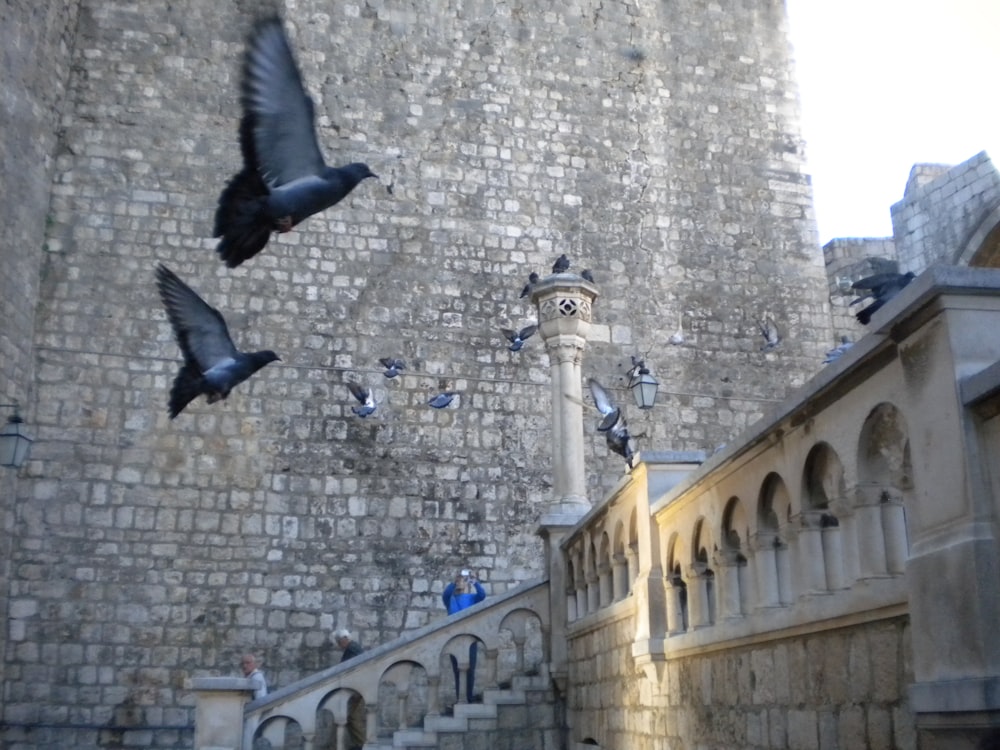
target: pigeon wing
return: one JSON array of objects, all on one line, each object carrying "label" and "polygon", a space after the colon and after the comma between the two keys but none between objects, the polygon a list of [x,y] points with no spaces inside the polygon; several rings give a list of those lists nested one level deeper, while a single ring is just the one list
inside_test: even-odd
[{"label": "pigeon wing", "polygon": [[517,332],[512,329],[508,328],[501,327],[499,329],[503,336],[512,343],[516,341],[518,336]]},{"label": "pigeon wing", "polygon": [[202,299],[162,263],[156,270],[157,282],[161,298],[178,342],[187,361],[195,361],[203,373],[224,360],[237,358],[239,354],[233,343],[223,316]]},{"label": "pigeon wing", "polygon": [[604,416],[608,416],[618,411],[605,389],[594,379],[592,378],[587,381],[596,407]]},{"label": "pigeon wing", "polygon": [[523,341],[531,336],[536,333],[538,326],[534,324],[527,326],[523,328],[517,333],[517,337]]},{"label": "pigeon wing", "polygon": [[326,166],[316,138],[313,102],[305,91],[300,73],[280,19],[273,17],[259,22],[252,33],[245,59],[243,77],[243,107],[252,123],[253,150],[261,176],[272,189],[305,177],[317,175]]},{"label": "pigeon wing", "polygon": [[360,403],[364,405],[372,405],[367,403],[370,397],[370,391],[366,388],[355,382],[348,382],[347,385],[354,398]]}]

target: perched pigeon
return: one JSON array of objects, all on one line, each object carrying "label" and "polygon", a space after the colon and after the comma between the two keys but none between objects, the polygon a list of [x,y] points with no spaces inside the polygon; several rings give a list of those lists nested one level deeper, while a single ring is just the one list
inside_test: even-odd
[{"label": "perched pigeon", "polygon": [[499,329],[504,336],[510,343],[509,350],[513,352],[517,352],[523,347],[525,340],[534,334],[537,330],[538,326],[534,324],[523,327],[518,331],[502,327]]},{"label": "perched pigeon", "polygon": [[157,286],[178,344],[184,357],[184,362],[174,381],[170,394],[169,409],[171,419],[175,418],[190,402],[200,395],[206,395],[209,404],[226,399],[232,389],[269,363],[281,359],[271,350],[248,353],[238,352],[233,343],[223,316],[203,300],[162,263],[156,270]]},{"label": "perched pigeon", "polygon": [[580,274],[583,279],[591,283],[595,283],[594,278],[590,269],[584,269]]},{"label": "perched pigeon", "polygon": [[562,273],[568,270],[570,266],[570,262],[565,253],[562,253],[553,265],[552,270],[554,274]]},{"label": "perched pigeon", "polygon": [[428,403],[432,408],[438,409],[442,409],[451,404],[456,394],[455,392],[443,392],[436,395],[429,400]]},{"label": "perched pigeon", "polygon": [[768,351],[777,347],[781,343],[782,338],[773,320],[765,318],[757,320],[757,324],[765,343],[760,348],[761,351]]},{"label": "perched pigeon", "polygon": [[847,335],[842,335],[840,344],[827,352],[823,361],[823,364],[829,364],[840,358],[853,344]]},{"label": "perched pigeon", "polygon": [[403,360],[396,358],[380,358],[379,363],[385,368],[384,375],[387,378],[395,378],[401,371],[405,369],[405,365]]},{"label": "perched pigeon", "polygon": [[374,398],[371,390],[355,382],[348,382],[347,385],[351,393],[362,406],[352,406],[352,412],[362,418],[366,417],[373,413],[376,409]]},{"label": "perched pigeon", "polygon": [[904,274],[889,272],[875,274],[852,283],[852,289],[859,290],[865,290],[865,293],[858,297],[849,304],[854,305],[871,298],[875,301],[858,312],[855,317],[861,324],[866,325],[870,322],[872,315],[886,303],[893,298],[915,278],[915,274],[911,272]]},{"label": "perched pigeon", "polygon": [[523,288],[518,298],[523,298],[529,296],[535,284],[537,284],[539,280],[539,275],[535,272],[531,272],[528,277],[528,281]]},{"label": "perched pigeon", "polygon": [[628,431],[627,423],[620,408],[616,407],[610,398],[607,392],[595,379],[591,378],[588,383],[596,407],[603,416],[597,427],[598,431],[605,433],[607,447],[613,452],[623,457],[631,467],[633,453],[630,444],[631,437]]},{"label": "perched pigeon", "polygon": [[341,167],[326,166],[316,138],[313,102],[306,92],[280,18],[274,16],[257,21],[249,37],[243,65],[242,94],[243,115],[240,125],[240,143],[244,166],[222,191],[215,216],[213,236],[221,238],[216,251],[229,267],[237,266],[258,253],[266,244],[272,231],[287,232],[306,218],[334,205],[347,196],[360,181],[376,176],[364,163],[354,163]]}]

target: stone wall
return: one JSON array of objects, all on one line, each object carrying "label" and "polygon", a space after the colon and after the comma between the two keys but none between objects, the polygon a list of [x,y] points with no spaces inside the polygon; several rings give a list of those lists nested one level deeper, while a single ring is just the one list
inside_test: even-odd
[{"label": "stone wall", "polygon": [[659,684],[653,685],[636,673],[630,650],[634,631],[633,618],[624,618],[571,640],[570,682],[587,687],[573,689],[568,709],[573,743],[591,739],[608,748],[692,750],[696,748],[743,748],[747,750],[787,748],[828,750],[833,748],[912,749],[917,746],[913,718],[907,707],[906,686],[912,681],[906,617],[768,642],[764,641],[666,661]]},{"label": "stone wall", "polygon": [[[330,628],[347,625],[370,647],[443,615],[438,593],[457,567],[469,565],[495,594],[542,571],[542,548],[533,531],[551,488],[548,362],[536,339],[517,355],[506,350],[496,329],[535,318],[518,293],[531,269],[544,272],[561,251],[594,273],[600,292],[584,366],[620,396],[629,355],[643,354],[663,385],[656,410],[628,415],[640,446],[712,450],[814,371],[829,342],[829,311],[798,132],[798,99],[789,72],[782,3],[550,2],[523,8],[489,2],[369,4],[298,2],[285,15],[318,114],[320,139],[331,161],[366,160],[382,179],[362,184],[344,203],[282,236],[240,270],[222,268],[209,238],[216,195],[237,166],[237,77],[250,6],[184,1],[154,6],[90,1],[81,3],[60,147],[45,149],[56,161],[46,247],[32,243],[42,274],[33,339],[35,460],[16,490],[4,720],[27,746],[45,746],[39,725],[53,725],[51,744],[172,746],[190,719],[189,676],[234,673],[242,650],[259,651],[274,685],[284,685],[334,661]],[[169,265],[226,315],[238,346],[275,349],[282,357],[219,405],[196,404],[170,422],[164,404],[179,358],[151,279],[158,260]],[[623,464],[588,434],[588,487],[597,499],[618,479]],[[365,421],[352,417],[346,383],[351,378],[373,385],[380,410]],[[773,315],[786,339],[779,350],[762,354],[756,319]],[[401,380],[383,380],[375,361],[386,354],[403,356],[411,368]],[[438,387],[460,391],[457,408],[437,412],[424,404]],[[686,343],[666,344],[680,322]]]}]

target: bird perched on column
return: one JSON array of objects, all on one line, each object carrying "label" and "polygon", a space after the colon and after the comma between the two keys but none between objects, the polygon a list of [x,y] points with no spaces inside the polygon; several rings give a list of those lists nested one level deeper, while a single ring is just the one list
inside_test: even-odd
[{"label": "bird perched on column", "polygon": [[244,58],[242,78],[242,117],[238,131],[244,167],[229,182],[219,197],[212,236],[221,238],[216,250],[228,267],[238,266],[264,248],[272,232],[287,232],[303,220],[338,203],[364,179],[376,176],[365,163],[353,163],[340,167],[330,167],[325,162],[316,137],[314,104],[304,88],[300,73],[279,17],[273,16],[258,21],[250,34]]},{"label": "bird perched on column", "polygon": [[552,273],[556,274],[566,272],[570,266],[570,262],[565,253],[562,253],[554,263],[552,269]]},{"label": "bird perched on column", "polygon": [[175,418],[189,403],[200,395],[205,395],[209,403],[225,400],[232,389],[269,363],[281,359],[271,350],[246,353],[238,351],[232,341],[225,321],[220,312],[210,306],[163,264],[156,268],[157,287],[176,339],[184,358],[184,362],[174,381],[169,398],[170,419]]}]

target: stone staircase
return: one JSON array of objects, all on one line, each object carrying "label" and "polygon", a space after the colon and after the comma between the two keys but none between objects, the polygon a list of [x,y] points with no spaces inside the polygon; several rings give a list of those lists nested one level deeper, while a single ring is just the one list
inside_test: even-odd
[{"label": "stone staircase", "polygon": [[456,703],[452,708],[451,715],[427,715],[423,721],[423,728],[408,728],[395,731],[391,738],[380,738],[379,742],[365,744],[365,750],[418,750],[422,748],[434,748],[438,750],[539,750],[556,747],[557,728],[553,697],[547,672],[532,676],[514,676],[509,687],[484,690],[482,703]]}]

